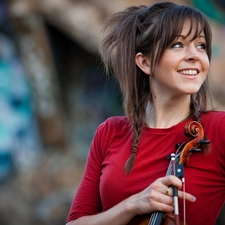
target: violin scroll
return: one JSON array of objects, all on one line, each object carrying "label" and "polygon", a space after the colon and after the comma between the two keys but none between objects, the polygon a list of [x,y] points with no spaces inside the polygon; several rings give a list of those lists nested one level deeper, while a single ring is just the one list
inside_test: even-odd
[{"label": "violin scroll", "polygon": [[199,148],[203,145],[209,144],[210,142],[209,140],[205,139],[204,138],[204,130],[202,126],[199,122],[195,121],[192,121],[187,123],[184,129],[184,134],[188,137],[192,137],[191,140],[182,145],[178,148],[178,152],[182,150],[182,152],[180,156],[180,159],[179,164],[183,164],[185,165],[188,163],[190,156],[193,152],[197,152],[201,151],[201,148]]},{"label": "violin scroll", "polygon": [[195,121],[192,121],[188,122],[185,126],[184,130],[184,134],[188,137],[195,137],[193,138],[198,137],[203,138],[204,136],[204,131],[202,126],[199,122]]}]

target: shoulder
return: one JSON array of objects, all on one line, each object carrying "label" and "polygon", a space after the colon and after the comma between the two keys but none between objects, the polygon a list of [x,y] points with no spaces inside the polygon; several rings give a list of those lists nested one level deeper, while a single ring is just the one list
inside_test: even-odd
[{"label": "shoulder", "polygon": [[130,132],[131,130],[131,124],[126,116],[113,116],[115,117],[110,117],[100,124],[96,132],[95,138],[96,136],[102,139],[100,140],[106,142],[108,142],[112,141],[114,139],[122,136],[125,134]]},{"label": "shoulder", "polygon": [[131,125],[127,117],[123,116],[116,116],[114,117],[110,117],[100,124],[97,130],[92,143],[92,146],[100,152],[102,156],[102,158],[104,158],[109,148],[112,144],[112,143],[116,143],[126,141],[131,135],[132,134],[131,129]]},{"label": "shoulder", "polygon": [[215,168],[217,165],[220,166],[222,171],[223,171],[222,175],[222,179],[224,179],[225,171],[225,159],[224,161],[225,155],[225,147],[224,149],[225,143],[225,134],[224,136],[225,130],[225,112],[223,111],[210,111],[212,112],[204,113],[202,116],[202,123],[206,137],[210,140],[212,152],[211,152],[210,156],[212,160],[210,161],[212,165],[214,155],[215,157]]},{"label": "shoulder", "polygon": [[201,118],[203,125],[211,124],[211,125],[215,124],[218,125],[222,123],[223,125],[225,122],[225,111],[208,111],[210,112],[203,113],[201,117]]},{"label": "shoulder", "polygon": [[225,131],[225,112],[223,111],[212,111],[202,114],[201,119],[202,124],[205,132],[207,136],[211,136],[211,138],[216,140],[219,138],[218,142],[219,141],[225,143],[225,136],[223,135]]},{"label": "shoulder", "polygon": [[130,128],[130,123],[127,117],[125,116],[113,116],[115,117],[110,117],[107,119],[102,123],[100,125],[98,129],[101,130],[110,130],[111,132],[115,130],[117,130],[117,133],[119,128],[121,130]]}]

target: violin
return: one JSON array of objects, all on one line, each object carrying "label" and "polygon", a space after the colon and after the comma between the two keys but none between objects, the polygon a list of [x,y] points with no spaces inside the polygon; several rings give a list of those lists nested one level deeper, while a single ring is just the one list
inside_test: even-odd
[{"label": "violin", "polygon": [[[184,133],[186,137],[190,137],[190,140],[187,141],[181,144],[179,144],[178,143],[176,152],[173,157],[175,157],[171,161],[168,168],[166,175],[177,175],[174,170],[176,170],[175,166],[179,167],[179,171],[183,169],[180,169],[187,164],[189,160],[192,153],[196,152],[200,152],[204,144],[205,145],[210,143],[210,141],[206,139],[205,138],[204,131],[202,126],[199,122],[195,121],[191,121],[186,124],[184,129]],[[175,213],[174,213],[153,212],[150,218],[143,221],[138,225],[186,225],[186,222],[180,221],[179,218],[179,214]],[[180,177],[180,175],[177,176]]]}]

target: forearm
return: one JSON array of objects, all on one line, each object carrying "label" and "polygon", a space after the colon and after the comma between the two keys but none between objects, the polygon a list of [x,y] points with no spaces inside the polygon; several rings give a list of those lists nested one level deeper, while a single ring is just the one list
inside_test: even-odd
[{"label": "forearm", "polygon": [[134,207],[135,208],[130,197],[110,209],[104,212],[95,215],[87,216],[82,217],[74,221],[71,221],[65,225],[85,225],[83,224],[92,225],[116,225],[114,224],[121,225],[126,225],[136,214]]}]

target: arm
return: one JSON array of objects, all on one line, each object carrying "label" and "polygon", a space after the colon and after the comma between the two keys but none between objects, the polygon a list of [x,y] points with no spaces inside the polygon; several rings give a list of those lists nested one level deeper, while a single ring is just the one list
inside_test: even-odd
[{"label": "arm", "polygon": [[[70,221],[65,225],[82,225],[86,224],[93,225],[114,225],[116,220],[116,225],[125,225],[136,215],[140,214],[144,214],[156,211],[173,212],[173,200],[172,196],[167,196],[166,191],[169,185],[174,185],[180,188],[182,184],[180,180],[173,176],[169,176],[158,179],[146,189],[139,193],[131,196],[110,209],[104,212],[94,215],[84,216],[76,220]],[[191,194],[185,193],[185,199],[194,202],[195,200]],[[183,198],[183,193],[179,190],[179,197]]]},{"label": "arm", "polygon": [[132,197],[121,202],[115,206],[108,210],[104,212],[94,215],[88,216],[84,216],[74,221],[71,221],[66,224],[67,225],[82,225],[86,224],[97,225],[115,225],[115,220],[117,225],[124,225],[128,223],[135,215],[134,206],[132,206]]}]

